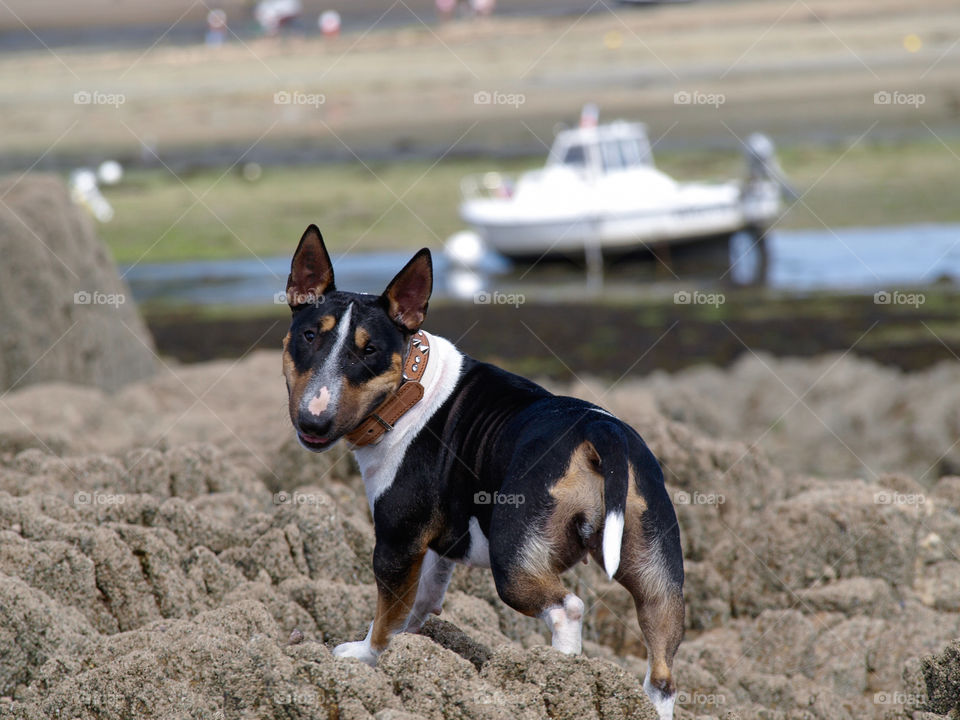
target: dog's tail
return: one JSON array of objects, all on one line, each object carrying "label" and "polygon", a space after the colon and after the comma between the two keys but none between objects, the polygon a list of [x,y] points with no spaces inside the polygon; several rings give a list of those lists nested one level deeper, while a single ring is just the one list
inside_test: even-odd
[{"label": "dog's tail", "polygon": [[604,480],[604,500],[605,518],[602,536],[602,554],[604,567],[611,580],[619,568],[629,481],[627,440],[619,423],[604,420],[591,423],[587,429],[587,437],[593,445],[599,457],[599,468]]}]

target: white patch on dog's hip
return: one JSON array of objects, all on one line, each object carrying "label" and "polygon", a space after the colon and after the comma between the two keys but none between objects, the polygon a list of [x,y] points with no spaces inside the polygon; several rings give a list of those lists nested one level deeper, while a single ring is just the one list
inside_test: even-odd
[{"label": "white patch on dog's hip", "polygon": [[467,555],[464,560],[465,564],[470,566],[490,568],[489,542],[487,538],[480,527],[477,519],[474,515],[469,518],[469,528],[470,546]]}]

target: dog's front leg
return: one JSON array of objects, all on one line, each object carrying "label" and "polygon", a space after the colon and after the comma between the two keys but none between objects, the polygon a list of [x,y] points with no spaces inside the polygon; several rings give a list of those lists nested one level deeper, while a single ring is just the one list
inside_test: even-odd
[{"label": "dog's front leg", "polygon": [[455,562],[440,555],[432,550],[428,550],[423,561],[414,605],[403,630],[405,632],[419,633],[426,619],[431,613],[436,615],[440,614],[444,597],[451,578]]},{"label": "dog's front leg", "polygon": [[364,640],[341,644],[335,648],[334,655],[341,657],[353,657],[375,667],[379,655],[386,649],[391,635],[402,630],[412,610],[417,593],[418,582],[426,551],[425,546],[414,551],[392,547],[378,539],[374,552],[374,569],[378,590],[376,616]]}]

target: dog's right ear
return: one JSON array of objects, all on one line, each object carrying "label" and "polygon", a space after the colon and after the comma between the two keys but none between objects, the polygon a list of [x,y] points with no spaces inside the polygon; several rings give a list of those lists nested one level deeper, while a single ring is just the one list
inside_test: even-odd
[{"label": "dog's right ear", "polygon": [[321,302],[324,295],[335,290],[333,267],[321,234],[316,225],[311,224],[304,233],[294,254],[291,265],[291,271],[288,277],[286,293],[288,303],[293,310],[303,305]]}]

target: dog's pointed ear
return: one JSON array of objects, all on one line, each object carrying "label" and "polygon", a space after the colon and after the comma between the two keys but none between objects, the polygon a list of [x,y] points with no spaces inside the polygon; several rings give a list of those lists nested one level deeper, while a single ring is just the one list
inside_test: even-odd
[{"label": "dog's pointed ear", "polygon": [[433,277],[432,261],[430,251],[425,248],[419,251],[394,278],[387,287],[382,296],[384,306],[391,320],[408,332],[416,332],[424,321],[432,291]]},{"label": "dog's pointed ear", "polygon": [[291,271],[288,277],[286,293],[288,303],[293,310],[302,305],[318,302],[322,296],[335,290],[333,267],[321,234],[316,225],[311,224],[304,233],[294,254],[291,265]]}]

